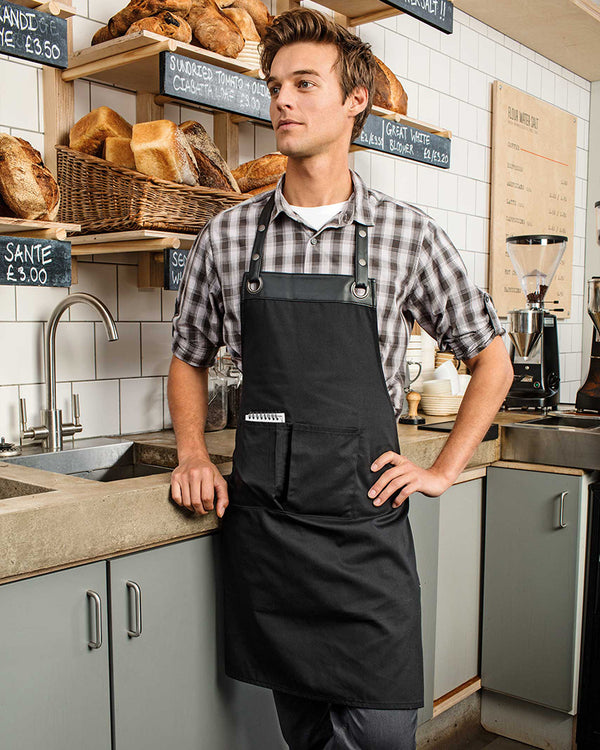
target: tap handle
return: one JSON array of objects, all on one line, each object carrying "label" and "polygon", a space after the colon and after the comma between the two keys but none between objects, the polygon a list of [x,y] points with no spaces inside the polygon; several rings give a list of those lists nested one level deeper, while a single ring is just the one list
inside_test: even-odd
[{"label": "tap handle", "polygon": [[19,401],[20,411],[20,418],[21,428],[24,433],[27,429],[27,418],[26,399],[21,397]]},{"label": "tap handle", "polygon": [[80,426],[80,399],[79,394],[73,394],[72,401],[73,407],[72,412],[73,410],[73,422],[76,426]]}]

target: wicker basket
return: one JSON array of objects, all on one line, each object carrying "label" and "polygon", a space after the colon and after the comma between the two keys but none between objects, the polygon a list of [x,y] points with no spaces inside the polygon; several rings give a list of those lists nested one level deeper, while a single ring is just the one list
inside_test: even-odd
[{"label": "wicker basket", "polygon": [[141,229],[150,229],[195,234],[216,214],[248,198],[246,195],[203,187],[193,187],[147,176],[136,171],[114,165],[102,159],[73,150],[65,146],[57,145],[57,170],[61,196],[58,221],[81,224],[81,234],[100,233]]}]

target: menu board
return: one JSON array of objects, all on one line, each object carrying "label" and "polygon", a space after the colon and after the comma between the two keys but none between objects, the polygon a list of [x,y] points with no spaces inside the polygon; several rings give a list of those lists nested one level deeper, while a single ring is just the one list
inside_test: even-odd
[{"label": "menu board", "polygon": [[453,3],[448,0],[383,0],[386,4],[405,12],[446,33],[452,33],[453,29]]},{"label": "menu board", "polygon": [[66,68],[68,64],[67,31],[67,21],[50,14],[0,0],[0,52],[9,55],[41,63],[50,66],[60,68]]},{"label": "menu board", "polygon": [[169,248],[164,250],[164,289],[171,290],[178,290],[181,282],[186,262],[190,252],[190,249],[181,249]]},{"label": "menu board", "polygon": [[510,310],[525,307],[525,297],[506,248],[506,237],[517,235],[544,234],[562,235],[568,238],[566,250],[545,298],[546,307],[552,310],[555,300],[563,310],[555,313],[560,318],[570,317],[573,245],[577,119],[574,115],[496,80],[493,85],[490,250],[490,292],[499,315],[504,316]]},{"label": "menu board", "polygon": [[13,236],[0,236],[0,285],[67,287],[71,286],[71,243],[57,240],[28,238]]},{"label": "menu board", "polygon": [[450,153],[451,143],[450,139],[412,127],[412,126],[370,114],[359,136],[354,143],[363,147],[402,157],[443,168],[450,168]]}]

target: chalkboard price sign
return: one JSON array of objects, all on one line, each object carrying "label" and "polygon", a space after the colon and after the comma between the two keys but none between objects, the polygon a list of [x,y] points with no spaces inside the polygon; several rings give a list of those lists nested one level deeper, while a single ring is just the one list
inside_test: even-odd
[{"label": "chalkboard price sign", "polygon": [[443,168],[450,168],[450,139],[426,132],[398,122],[373,115],[369,115],[362,132],[354,143],[363,147],[402,157]]},{"label": "chalkboard price sign", "polygon": [[162,51],[160,67],[160,94],[204,105],[236,114],[245,115],[254,119],[269,122],[270,96],[265,81],[180,55]]},{"label": "chalkboard price sign", "polygon": [[63,241],[6,236],[0,236],[0,285],[38,286],[55,287],[69,287],[71,283],[71,243]]},{"label": "chalkboard price sign", "polygon": [[67,37],[67,20],[49,14],[0,0],[0,52],[12,56],[41,63],[55,68],[66,68],[68,64]]},{"label": "chalkboard price sign", "polygon": [[448,0],[382,0],[387,4],[417,18],[422,21],[444,32],[449,34],[453,32],[453,3]]},{"label": "chalkboard price sign", "polygon": [[189,249],[182,250],[180,249],[169,248],[164,250],[164,288],[167,290],[178,290],[180,285],[185,265],[190,252]]}]

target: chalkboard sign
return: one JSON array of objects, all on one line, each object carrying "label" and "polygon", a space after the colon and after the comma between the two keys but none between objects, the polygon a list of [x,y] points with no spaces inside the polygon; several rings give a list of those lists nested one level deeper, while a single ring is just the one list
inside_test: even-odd
[{"label": "chalkboard sign", "polygon": [[448,0],[383,0],[384,3],[407,13],[444,32],[449,34],[453,32],[453,3]]},{"label": "chalkboard sign", "polygon": [[57,68],[66,68],[68,64],[67,35],[67,20],[49,14],[0,0],[0,53],[40,63]]},{"label": "chalkboard sign", "polygon": [[361,133],[354,143],[363,147],[406,158],[443,168],[450,168],[450,139],[420,130],[408,125],[370,114]]},{"label": "chalkboard sign", "polygon": [[53,287],[69,287],[71,283],[71,242],[43,239],[7,236],[2,235],[0,239],[0,285],[38,286]]},{"label": "chalkboard sign", "polygon": [[185,265],[190,252],[189,248],[184,250],[180,249],[169,248],[164,250],[164,288],[167,290],[178,290],[180,285]]},{"label": "chalkboard sign", "polygon": [[263,80],[229,70],[180,55],[162,51],[160,65],[160,94],[204,105],[236,114],[245,115],[254,119],[269,122],[270,94]]}]

